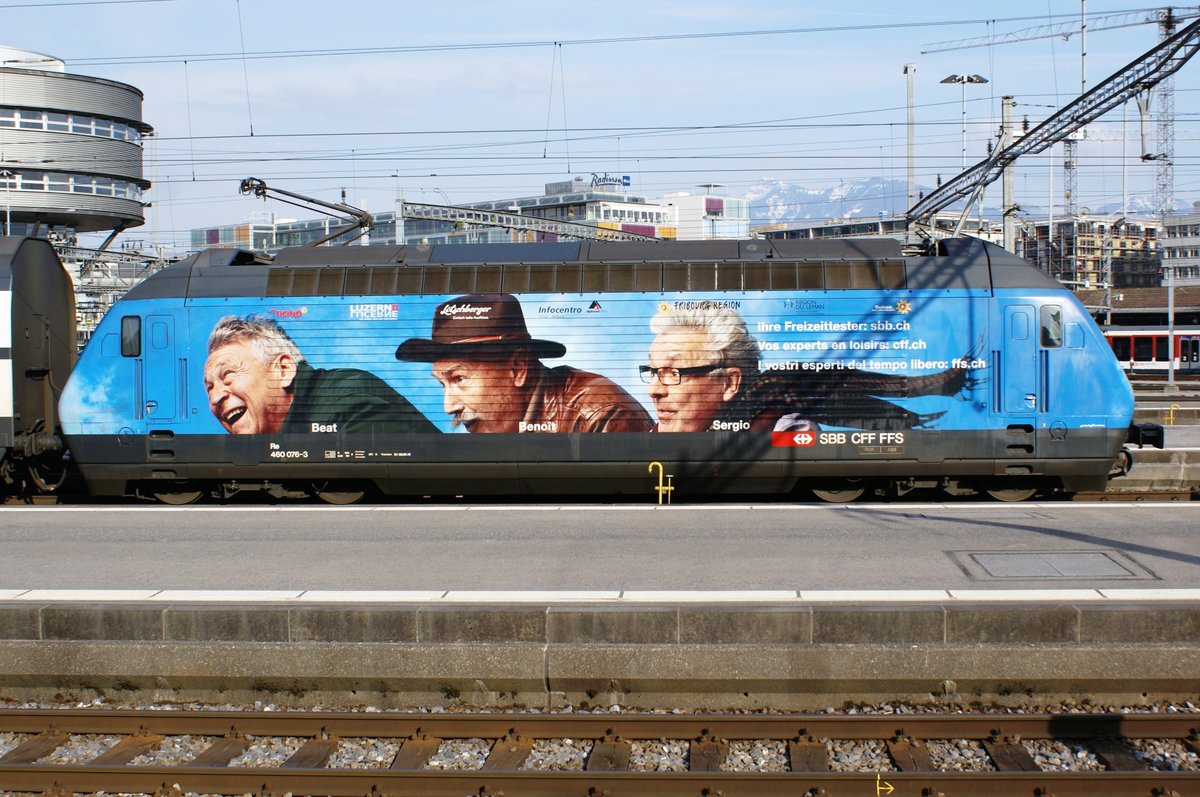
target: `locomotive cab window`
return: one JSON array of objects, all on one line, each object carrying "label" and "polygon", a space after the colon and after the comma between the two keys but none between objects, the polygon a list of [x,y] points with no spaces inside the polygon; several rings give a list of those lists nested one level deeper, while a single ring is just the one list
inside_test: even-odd
[{"label": "locomotive cab window", "polygon": [[137,316],[127,316],[121,318],[121,355],[127,357],[141,357],[141,318]]},{"label": "locomotive cab window", "polygon": [[1057,348],[1062,346],[1063,340],[1062,312],[1060,306],[1054,305],[1045,305],[1040,308],[1041,346],[1049,348]]}]

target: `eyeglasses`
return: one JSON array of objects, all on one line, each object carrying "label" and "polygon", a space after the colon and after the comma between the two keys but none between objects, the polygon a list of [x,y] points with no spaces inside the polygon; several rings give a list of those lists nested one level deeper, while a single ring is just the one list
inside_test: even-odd
[{"label": "eyeglasses", "polygon": [[709,365],[679,368],[669,367],[655,368],[648,365],[639,366],[640,379],[647,384],[651,384],[655,378],[664,386],[672,386],[680,384],[682,378],[707,374],[726,367],[722,362]]}]

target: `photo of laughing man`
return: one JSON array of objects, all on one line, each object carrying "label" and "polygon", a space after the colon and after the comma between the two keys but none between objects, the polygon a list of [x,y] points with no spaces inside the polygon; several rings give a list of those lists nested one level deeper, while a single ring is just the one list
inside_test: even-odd
[{"label": "photo of laughing man", "polygon": [[219,320],[210,333],[203,380],[211,411],[224,429],[233,434],[315,433],[438,433],[438,429],[403,396],[376,375],[355,368],[323,369],[311,367],[295,343],[271,316],[253,315],[242,317],[229,315]]}]

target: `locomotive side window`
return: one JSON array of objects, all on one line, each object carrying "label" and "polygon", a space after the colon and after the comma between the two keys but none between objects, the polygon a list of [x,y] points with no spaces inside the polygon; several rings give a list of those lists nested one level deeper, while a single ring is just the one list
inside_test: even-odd
[{"label": "locomotive side window", "polygon": [[609,265],[608,280],[608,291],[635,291],[634,274],[634,265],[627,263],[613,263]]},{"label": "locomotive side window", "polygon": [[688,265],[681,263],[669,263],[664,265],[664,276],[663,289],[667,291],[685,291],[689,289],[688,274]]},{"label": "locomotive side window", "polygon": [[740,263],[733,263],[731,264],[719,264],[717,267],[717,290],[743,290],[742,277],[742,268]]},{"label": "locomotive side window", "polygon": [[874,261],[851,263],[851,287],[855,289],[878,289],[882,287],[880,283],[878,272]]},{"label": "locomotive side window", "polygon": [[587,293],[594,292],[604,292],[607,288],[607,265],[603,263],[595,263],[588,266],[583,272],[583,292]]},{"label": "locomotive side window", "polygon": [[746,263],[744,270],[745,290],[766,290],[770,288],[770,268],[775,264],[765,263]]},{"label": "locomotive side window", "polygon": [[581,292],[582,272],[582,265],[578,263],[560,264],[556,270],[556,291],[566,293],[576,293]]},{"label": "locomotive side window", "polygon": [[803,290],[823,290],[825,286],[824,272],[822,263],[800,263],[798,266],[798,289]]},{"label": "locomotive side window", "polygon": [[1062,346],[1063,342],[1062,314],[1061,307],[1056,305],[1043,305],[1040,310],[1041,345],[1048,348],[1057,348]]},{"label": "locomotive side window", "polygon": [[[436,269],[424,269],[424,281],[422,287],[422,292],[426,294],[443,294],[449,292],[449,288],[450,270],[445,268],[438,268]],[[509,290],[506,285],[505,290]]]},{"label": "locomotive side window", "polygon": [[[373,295],[387,295],[396,292],[397,275],[400,269],[396,267],[376,268],[370,270],[370,286],[369,293]],[[418,276],[418,289],[420,271],[415,269]]]},{"label": "locomotive side window", "polygon": [[473,293],[475,289],[476,271],[475,266],[451,266],[450,271],[449,292],[457,294]]},{"label": "locomotive side window", "polygon": [[851,268],[850,264],[843,262],[825,262],[825,287],[829,290],[847,290],[852,287],[851,274]]},{"label": "locomotive side window", "polygon": [[305,296],[318,295],[318,280],[319,276],[318,269],[313,269],[295,269],[293,273],[293,280],[292,289],[289,295],[298,296]]},{"label": "locomotive side window", "polygon": [[345,269],[341,268],[323,268],[319,271],[317,285],[317,295],[342,295],[345,277]]},{"label": "locomotive side window", "polygon": [[690,274],[689,281],[690,289],[694,291],[710,291],[715,289],[717,277],[716,275],[718,266],[714,264],[692,264],[690,268]]},{"label": "locomotive side window", "polygon": [[476,270],[474,291],[490,293],[500,292],[502,277],[501,267],[497,266],[479,266]]},{"label": "locomotive side window", "polygon": [[364,295],[369,293],[370,273],[366,268],[347,269],[346,274],[344,293],[346,295]]},{"label": "locomotive side window", "polygon": [[774,290],[796,290],[799,286],[797,279],[797,270],[798,264],[791,262],[784,263],[770,263],[771,287]]},{"label": "locomotive side window", "polygon": [[656,262],[531,264],[422,266],[283,268],[270,269],[265,295],[274,296],[432,294],[486,292],[526,293],[573,293],[742,290],[771,291],[817,290],[902,290],[907,287],[904,261],[850,261],[660,263]]},{"label": "locomotive side window", "polygon": [[656,292],[662,290],[662,268],[661,264],[655,263],[645,263],[643,264],[637,264],[635,268],[635,288],[639,291],[645,291]]},{"label": "locomotive side window", "polygon": [[[529,291],[529,266],[524,264],[516,264],[503,266],[503,291],[507,293],[520,293]],[[426,289],[426,293],[437,292]]]},{"label": "locomotive side window", "polygon": [[266,293],[269,296],[285,296],[290,295],[293,275],[291,269],[277,268],[269,271]]},{"label": "locomotive side window", "polygon": [[879,278],[881,287],[885,289],[894,290],[902,290],[907,287],[906,280],[906,271],[904,261],[884,261],[879,264]]},{"label": "locomotive side window", "polygon": [[127,316],[121,318],[121,355],[127,357],[141,357],[141,318],[137,316]]},{"label": "locomotive side window", "polygon": [[529,291],[537,293],[550,293],[555,291],[555,272],[556,266],[552,264],[536,264],[530,266],[529,279]]},{"label": "locomotive side window", "polygon": [[424,273],[424,269],[419,267],[410,267],[397,269],[395,291],[401,294],[417,294],[421,293]]}]

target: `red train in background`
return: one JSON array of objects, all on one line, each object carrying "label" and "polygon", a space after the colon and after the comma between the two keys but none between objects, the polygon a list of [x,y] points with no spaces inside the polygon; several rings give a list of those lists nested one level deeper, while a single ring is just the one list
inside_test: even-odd
[{"label": "red train in background", "polygon": [[1123,369],[1133,373],[1167,373],[1174,359],[1174,368],[1178,373],[1200,375],[1200,326],[1182,326],[1171,329],[1165,326],[1109,326],[1102,329]]}]

